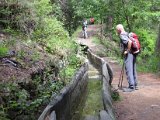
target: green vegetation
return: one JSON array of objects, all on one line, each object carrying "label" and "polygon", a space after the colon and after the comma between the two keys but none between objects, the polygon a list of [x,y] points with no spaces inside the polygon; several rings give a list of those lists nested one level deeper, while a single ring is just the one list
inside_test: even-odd
[{"label": "green vegetation", "polygon": [[75,6],[73,7],[74,9],[75,16],[79,16],[81,18],[89,18],[93,16],[96,20],[96,23],[100,22],[105,16],[106,15],[105,11],[107,10],[107,4],[105,3],[108,3],[104,0],[89,0],[81,1],[71,0],[71,3]]},{"label": "green vegetation", "polygon": [[0,57],[2,57],[6,56],[8,52],[8,48],[6,47],[0,46]]},{"label": "green vegetation", "polygon": [[[13,119],[34,120],[38,118],[42,111],[50,101],[52,95],[56,94],[67,84],[68,84],[78,68],[82,65],[84,61],[77,57],[77,45],[74,41],[69,35],[68,31],[64,29],[64,19],[62,16],[63,14],[61,9],[59,3],[53,1],[47,0],[38,0],[30,1],[26,0],[22,1],[9,0],[7,1],[2,1],[0,4],[0,16],[2,16],[3,20],[0,20],[0,24],[2,25],[2,34],[4,33],[5,38],[3,38],[3,45],[0,46],[0,57],[4,58],[7,54],[9,59],[14,61],[20,65],[17,69],[15,68],[11,67],[13,72],[8,80],[6,75],[3,81],[5,82],[0,85],[1,94],[0,99],[1,104],[0,107],[0,119],[6,120]],[[33,70],[33,73],[31,73],[29,83],[21,82],[17,81],[18,77],[24,77],[13,74],[18,70],[25,71],[25,75],[26,74]],[[16,55],[12,56],[8,54],[9,50],[14,51]],[[37,69],[37,66],[46,66],[41,70]],[[1,70],[5,70],[5,68]],[[4,81],[7,80],[7,82]]]},{"label": "green vegetation", "polygon": [[[102,29],[102,35],[94,38],[94,41],[98,44],[103,44],[106,48],[106,50],[99,54],[103,56],[114,56],[121,57],[118,46],[119,42],[119,39],[115,32],[115,26],[120,23],[124,25],[127,31],[131,31],[137,33],[142,47],[142,51],[138,58],[137,62],[140,70],[143,71],[151,71],[156,72],[160,71],[160,67],[159,63],[160,55],[157,49],[160,49],[160,39],[157,37],[160,32],[158,32],[158,27],[160,20],[160,2],[156,0],[150,0],[146,1],[142,0],[137,1],[129,0],[84,0],[80,1],[74,0],[31,0],[1,0],[0,5],[0,15],[2,19],[0,19],[0,58],[5,57],[19,65],[17,69],[8,65],[7,67],[1,66],[0,76],[3,82],[0,86],[0,90],[2,94],[0,97],[0,119],[16,119],[21,118],[33,120],[37,118],[43,108],[49,101],[49,99],[53,93],[57,93],[64,86],[69,82],[77,69],[83,64],[84,60],[77,56],[78,46],[73,40],[76,34],[72,35],[79,25],[81,25],[81,22],[85,17],[88,21],[90,17],[94,17],[96,23],[105,23],[105,29]],[[20,77],[18,73],[24,72],[26,75],[30,73],[30,71],[37,72],[32,75],[29,83],[24,84],[17,82],[18,77]],[[12,75],[5,76],[4,72],[9,67]],[[15,55],[10,55],[10,51],[14,51]],[[44,70],[38,70],[38,67],[42,68]],[[78,28],[80,31],[81,27]]]},{"label": "green vegetation", "polygon": [[118,91],[112,91],[111,96],[114,102],[115,101],[120,101],[121,100],[121,96],[120,96]]},{"label": "green vegetation", "polygon": [[[113,36],[112,39],[113,40],[117,42],[119,42],[119,39],[115,33],[115,26],[120,23],[124,25],[127,31],[131,31],[136,33],[139,37],[140,42],[142,47],[141,52],[141,54],[139,54],[137,62],[139,64],[137,65],[141,71],[150,71],[156,72],[160,70],[157,60],[160,59],[160,58],[155,51],[157,44],[156,46],[156,42],[158,35],[158,26],[160,19],[160,14],[158,6],[159,6],[160,2],[154,1],[156,0],[150,1],[152,0],[146,1],[141,0],[137,1],[132,1],[130,0],[126,2],[125,0],[117,1],[118,0],[113,0],[113,3],[112,1],[108,1],[112,8],[107,10],[111,11],[109,13],[109,17],[106,24],[107,28],[106,33],[111,32]],[[118,4],[113,4],[116,2]],[[118,7],[121,6],[123,7]]]},{"label": "green vegetation", "polygon": [[[119,43],[119,39],[117,35],[116,36],[115,26],[120,23],[124,25],[126,31],[130,32],[134,32],[138,35],[142,46],[141,53],[138,58],[137,62],[141,68],[138,68],[142,70],[147,69],[144,71],[151,71],[155,72],[159,71],[160,67],[159,68],[159,63],[157,63],[158,59],[160,59],[159,54],[154,50],[160,48],[159,43],[158,32],[158,27],[160,20],[160,2],[153,0],[144,1],[144,0],[135,1],[131,0],[125,1],[127,0],[107,0],[109,1],[101,0],[89,0],[81,1],[71,0],[71,5],[73,5],[74,13],[75,17],[86,18],[94,17],[97,23],[105,23],[107,28],[103,29],[103,33],[104,32],[103,36],[105,36],[110,39],[110,41],[115,41],[118,45]],[[114,48],[111,50],[116,52],[113,54],[111,52],[111,55],[116,55],[121,56],[118,52],[118,50],[114,50]],[[108,49],[109,45],[107,42],[106,46]],[[153,62],[148,62],[151,61]],[[112,46],[112,42],[111,43]]]},{"label": "green vegetation", "polygon": [[144,72],[142,71],[147,72],[158,72],[160,70],[159,65],[159,61],[160,57],[158,55],[155,50],[156,48],[155,49],[156,43],[156,37],[157,37],[155,33],[152,31],[147,30],[143,29],[139,29],[138,28],[137,33],[140,37],[139,39],[141,40],[142,50],[138,57],[137,56],[137,61],[139,65],[138,70]]},{"label": "green vegetation", "polygon": [[96,54],[100,56],[104,56],[115,57],[113,58],[120,56],[119,49],[117,45],[118,44],[113,41],[110,41],[108,38],[99,36],[98,35],[95,37],[93,37],[93,42],[98,45],[101,45],[100,50],[98,50]]},{"label": "green vegetation", "polygon": [[28,119],[32,120],[37,119],[38,116],[36,116],[41,114],[41,113],[40,109],[45,107],[46,105],[50,100],[52,94],[56,94],[57,92],[63,88],[63,84],[61,81],[57,81],[53,82],[52,80],[45,81],[47,82],[42,84],[41,85],[42,79],[38,76],[34,78],[32,82],[28,84],[24,84],[8,83],[4,84],[0,86],[0,89],[6,92],[6,93],[1,94],[5,103],[1,104],[0,109],[1,110],[0,114],[1,118],[3,115],[3,117],[7,116],[7,119],[9,116],[9,119]]}]

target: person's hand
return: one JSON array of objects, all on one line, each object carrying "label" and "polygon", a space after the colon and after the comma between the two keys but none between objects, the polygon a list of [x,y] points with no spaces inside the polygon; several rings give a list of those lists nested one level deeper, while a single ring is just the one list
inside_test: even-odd
[{"label": "person's hand", "polygon": [[124,55],[127,55],[128,53],[128,51],[124,51]]}]

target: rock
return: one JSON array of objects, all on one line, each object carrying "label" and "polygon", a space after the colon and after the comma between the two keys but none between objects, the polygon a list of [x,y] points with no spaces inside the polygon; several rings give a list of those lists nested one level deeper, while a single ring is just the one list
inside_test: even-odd
[{"label": "rock", "polygon": [[111,118],[105,110],[101,110],[100,113],[100,120],[113,120]]},{"label": "rock", "polygon": [[50,116],[49,120],[56,120],[56,115],[55,111],[53,111]]},{"label": "rock", "polygon": [[98,117],[89,115],[85,117],[84,120],[98,120]]}]

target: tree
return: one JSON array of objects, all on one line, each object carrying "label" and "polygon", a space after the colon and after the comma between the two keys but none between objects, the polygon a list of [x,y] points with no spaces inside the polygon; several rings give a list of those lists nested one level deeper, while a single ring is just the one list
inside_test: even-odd
[{"label": "tree", "polygon": [[157,41],[156,46],[156,51],[159,51],[157,52],[159,55],[160,47],[160,23],[159,25],[159,29]]}]

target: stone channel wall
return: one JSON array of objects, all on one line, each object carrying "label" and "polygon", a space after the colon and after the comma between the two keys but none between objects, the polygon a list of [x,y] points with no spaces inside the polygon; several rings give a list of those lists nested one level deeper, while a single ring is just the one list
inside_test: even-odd
[{"label": "stone channel wall", "polygon": [[73,115],[79,104],[80,100],[85,92],[87,86],[88,80],[88,63],[85,63],[77,72],[73,78],[70,84],[62,89],[59,95],[54,97],[53,98],[49,104],[45,109],[41,115],[40,116],[38,120],[71,120],[71,116]]},{"label": "stone channel wall", "polygon": [[113,77],[113,73],[111,68],[108,63],[101,58],[94,54],[93,54],[91,50],[89,48],[88,53],[88,58],[91,63],[94,67],[98,69],[102,77],[103,84],[102,91],[102,95],[104,107],[104,111],[103,109],[100,113],[100,119],[105,120],[115,120],[115,118],[112,105],[111,90],[110,85],[112,82]]},{"label": "stone channel wall", "polygon": [[[53,98],[49,104],[40,116],[38,120],[71,120],[72,116],[76,110],[81,99],[85,93],[88,81],[88,63],[85,63],[75,75],[72,80],[70,84],[62,89],[59,95],[54,97]],[[100,112],[99,116],[100,120],[115,120],[112,104],[111,92],[110,85],[112,81],[113,77],[113,73],[111,68],[108,63],[101,58],[92,53],[92,51],[90,50],[88,50],[88,54],[87,55],[89,60],[94,67],[98,69],[102,77],[101,79],[103,82],[102,91],[102,95],[104,107],[104,109],[100,111]]]}]

